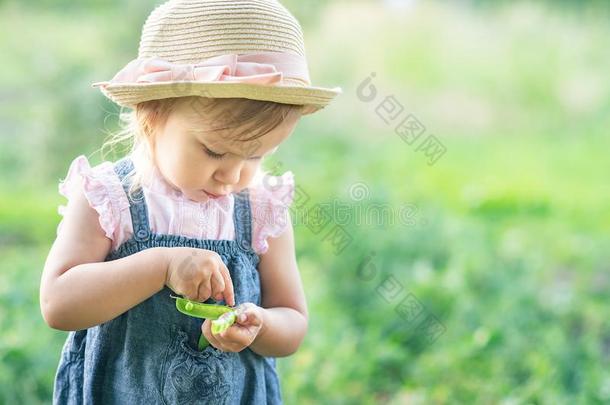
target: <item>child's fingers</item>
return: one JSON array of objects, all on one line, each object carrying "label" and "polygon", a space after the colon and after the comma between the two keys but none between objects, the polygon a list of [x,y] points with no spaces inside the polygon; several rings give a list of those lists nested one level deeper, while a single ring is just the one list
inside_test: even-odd
[{"label": "child's fingers", "polygon": [[210,278],[211,294],[212,298],[217,300],[221,300],[223,296],[223,292],[225,291],[225,284],[224,280],[220,271],[213,271]]},{"label": "child's fingers", "polygon": [[230,346],[237,346],[244,347],[250,345],[254,337],[252,329],[239,325],[234,325],[230,327],[230,328],[216,336],[219,336],[223,343],[225,343]]},{"label": "child's fingers", "polygon": [[214,335],[211,331],[211,321],[207,318],[202,325],[202,332],[210,344],[220,350],[225,351],[226,351],[221,341],[219,340],[218,335]]},{"label": "child's fingers", "polygon": [[231,278],[230,273],[226,265],[220,259],[219,267],[219,271],[222,278],[224,282],[224,287],[223,296],[226,303],[230,306],[235,306],[235,298],[232,279]]},{"label": "child's fingers", "polygon": [[211,325],[208,319],[205,319],[201,326],[201,329],[202,333],[206,339],[210,342],[211,342],[211,335],[212,337],[211,329]]},{"label": "child's fingers", "polygon": [[225,331],[219,334],[213,334],[211,331],[211,321],[207,318],[202,325],[202,332],[211,345],[220,350],[225,351],[237,352],[249,345],[252,339],[247,338],[252,332],[244,331],[245,327],[237,325],[234,325]]},{"label": "child's fingers", "polygon": [[259,307],[251,303],[245,303],[238,312],[238,315],[236,319],[236,322],[243,325],[261,326],[263,322],[262,315],[262,308]]}]

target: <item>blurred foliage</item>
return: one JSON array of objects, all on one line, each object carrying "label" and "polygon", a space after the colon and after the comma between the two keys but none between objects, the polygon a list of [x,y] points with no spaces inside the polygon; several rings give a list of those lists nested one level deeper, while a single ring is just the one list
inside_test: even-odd
[{"label": "blurred foliage", "polygon": [[[312,77],[320,86],[341,86],[345,93],[319,114],[306,118],[266,165],[294,171],[296,180],[309,197],[307,205],[293,211],[299,264],[307,293],[310,315],[309,334],[297,354],[279,360],[285,403],[504,403],[610,403],[609,251],[610,199],[608,147],[610,95],[607,10],[600,2],[557,7],[547,3],[521,2],[327,2],[285,2],[300,18],[310,12],[305,30]],[[141,26],[152,3],[106,1],[71,3],[60,1],[0,2],[0,53],[9,56],[0,67],[0,303],[0,404],[49,402],[54,374],[66,333],[47,328],[39,312],[38,291],[42,267],[59,221],[57,205],[66,203],[57,193],[57,183],[74,157],[86,153],[95,164],[105,131],[115,130],[118,109],[89,84],[109,77],[135,55]],[[324,233],[315,233],[301,221],[305,209],[336,203],[348,206],[352,215],[383,206],[395,214],[410,206],[408,220],[366,226],[352,219],[342,224],[354,241],[338,255]],[[406,145],[375,112],[381,99],[392,94],[448,149],[434,166],[415,145]],[[429,344],[417,326],[395,311],[399,302],[410,294],[441,323],[443,333]],[[372,71],[379,94],[375,102],[365,103],[358,99],[356,88]],[[392,299],[385,293],[390,279],[400,294]],[[352,198],[355,183],[365,190],[364,199]]]}]

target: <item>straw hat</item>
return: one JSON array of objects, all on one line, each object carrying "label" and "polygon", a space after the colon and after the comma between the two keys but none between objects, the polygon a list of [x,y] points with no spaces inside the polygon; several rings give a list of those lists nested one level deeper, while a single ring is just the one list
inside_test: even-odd
[{"label": "straw hat", "polygon": [[342,91],[338,86],[332,89],[311,86],[305,52],[303,34],[300,25],[293,15],[276,0],[170,0],[154,9],[144,23],[139,46],[138,57],[130,62],[109,81],[93,83],[91,87],[99,87],[106,96],[119,105],[134,108],[137,103],[150,100],[184,96],[198,96],[220,98],[244,98],[290,104],[307,105],[303,114],[312,114],[325,106]]}]

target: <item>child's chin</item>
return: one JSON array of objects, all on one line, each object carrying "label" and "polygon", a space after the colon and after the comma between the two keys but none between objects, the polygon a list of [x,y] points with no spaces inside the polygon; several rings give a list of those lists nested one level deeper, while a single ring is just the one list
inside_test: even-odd
[{"label": "child's chin", "polygon": [[211,199],[205,192],[201,191],[183,191],[183,195],[188,199],[195,202],[202,203],[200,202],[205,202]]}]

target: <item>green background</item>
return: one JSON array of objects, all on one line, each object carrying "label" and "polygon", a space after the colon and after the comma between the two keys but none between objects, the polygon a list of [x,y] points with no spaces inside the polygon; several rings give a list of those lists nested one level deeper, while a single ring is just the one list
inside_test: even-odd
[{"label": "green background", "polygon": [[[606,2],[414,2],[284,1],[302,22],[313,84],[340,88],[345,92],[323,111],[303,120],[266,166],[281,173],[290,169],[307,201],[293,210],[299,266],[305,285],[310,313],[310,331],[297,354],[278,360],[285,403],[446,403],[561,404],[610,402],[610,256],[609,117],[610,97],[609,8]],[[66,203],[56,190],[72,159],[83,153],[95,164],[103,161],[98,151],[106,135],[116,129],[119,110],[89,83],[108,79],[137,53],[141,25],[156,3],[140,1],[45,1],[0,1],[0,283],[0,403],[49,403],[60,349],[68,333],[48,328],[40,313],[38,296],[41,271],[60,219],[56,206]],[[393,96],[403,107],[427,128],[422,138],[433,134],[447,150],[433,165],[423,151],[404,142],[375,111],[385,96]],[[373,72],[378,95],[372,102],[361,101],[356,88]],[[336,224],[351,237],[351,243],[341,253],[325,235]],[[326,206],[327,226],[319,232],[302,213]],[[411,318],[396,310],[404,298],[419,305]]]}]

